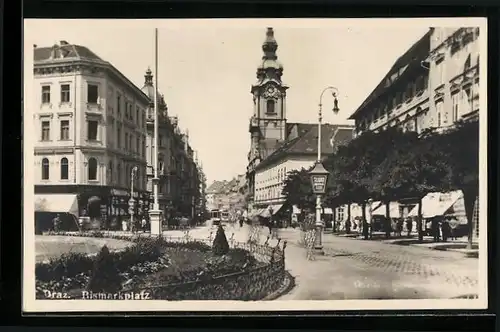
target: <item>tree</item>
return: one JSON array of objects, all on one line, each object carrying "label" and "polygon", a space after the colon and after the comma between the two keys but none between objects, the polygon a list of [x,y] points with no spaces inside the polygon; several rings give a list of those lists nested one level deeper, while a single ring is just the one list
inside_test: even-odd
[{"label": "tree", "polygon": [[443,187],[442,180],[448,175],[448,164],[443,152],[443,147],[437,138],[439,134],[429,132],[429,133],[417,139],[410,139],[404,144],[399,145],[399,148],[393,149],[386,160],[378,167],[376,181],[386,193],[399,198],[415,198],[418,202],[418,215],[417,224],[419,241],[423,241],[422,222],[422,199],[430,192],[439,190]]},{"label": "tree", "polygon": [[468,246],[472,249],[472,229],[474,205],[476,198],[479,194],[479,121],[458,122],[455,127],[440,135],[435,135],[432,139],[442,148],[441,161],[446,166],[448,171],[441,181],[442,186],[441,191],[462,190],[468,225]]},{"label": "tree", "polygon": [[313,194],[310,179],[309,170],[304,168],[300,170],[294,170],[288,173],[287,177],[284,181],[284,185],[282,193],[286,197],[287,203],[291,205],[295,205],[302,210],[313,209],[315,208],[315,195]]},{"label": "tree", "polygon": [[219,225],[217,231],[216,235],[213,242],[212,251],[214,255],[221,256],[227,254],[229,250],[229,245],[222,225]]}]

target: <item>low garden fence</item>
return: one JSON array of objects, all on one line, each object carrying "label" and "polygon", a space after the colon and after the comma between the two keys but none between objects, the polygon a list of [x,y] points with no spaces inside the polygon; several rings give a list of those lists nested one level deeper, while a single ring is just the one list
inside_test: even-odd
[{"label": "low garden fence", "polygon": [[[287,277],[285,266],[285,251],[287,243],[279,240],[276,245],[269,245],[267,240],[263,243],[259,243],[251,238],[246,242],[237,242],[231,236],[228,240],[229,248],[246,250],[251,253],[259,263],[256,267],[238,272],[217,276],[199,276],[195,279],[184,282],[158,285],[151,285],[147,287],[151,299],[162,300],[261,300],[280,289]],[[51,232],[50,235],[61,235],[83,237],[112,238],[120,240],[135,241],[143,237],[152,237],[147,234],[117,234],[113,232],[87,232],[57,233]],[[203,243],[212,246],[212,238],[201,239],[190,237],[188,231],[183,237],[161,236],[168,243]],[[135,289],[123,289],[122,292],[133,292]]]}]

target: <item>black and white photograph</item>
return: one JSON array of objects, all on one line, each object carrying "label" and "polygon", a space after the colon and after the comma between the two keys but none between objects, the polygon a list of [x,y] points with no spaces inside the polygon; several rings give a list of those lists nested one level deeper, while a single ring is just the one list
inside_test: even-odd
[{"label": "black and white photograph", "polygon": [[80,19],[24,19],[23,206],[23,312],[98,311],[237,311],[429,309],[482,309],[487,307],[487,102],[486,93],[487,33],[485,18],[356,19],[160,19],[156,20]]}]

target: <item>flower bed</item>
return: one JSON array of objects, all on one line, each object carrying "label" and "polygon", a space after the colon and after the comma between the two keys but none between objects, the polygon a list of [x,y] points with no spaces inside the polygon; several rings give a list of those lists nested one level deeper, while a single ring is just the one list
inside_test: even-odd
[{"label": "flower bed", "polygon": [[[141,291],[147,291],[150,299],[181,300],[259,300],[280,287],[285,277],[284,260],[284,250],[278,246],[272,247],[255,244],[244,244],[236,243],[225,255],[213,255],[211,246],[203,241],[198,241],[186,238],[169,239],[124,235],[113,235],[100,232],[84,233],[64,233],[58,232],[53,235],[107,237],[130,241],[134,244],[119,252],[110,252],[106,265],[112,265],[118,274],[119,287],[112,291],[139,293]],[[64,255],[47,263],[38,263],[35,272],[38,299],[48,299],[47,294],[64,294],[65,298],[81,299],[83,290],[88,290],[97,258],[73,253]]]}]

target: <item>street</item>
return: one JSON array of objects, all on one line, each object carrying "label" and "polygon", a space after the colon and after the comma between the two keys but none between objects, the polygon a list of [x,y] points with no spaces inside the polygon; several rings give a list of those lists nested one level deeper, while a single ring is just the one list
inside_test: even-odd
[{"label": "street", "polygon": [[[306,260],[306,249],[298,245],[300,234],[299,229],[279,229],[279,236],[288,242],[286,250],[286,268],[295,279],[296,286],[287,294],[277,300],[329,300],[352,299],[443,299],[477,294],[477,282],[478,260],[474,258],[465,258],[462,254],[455,252],[432,250],[410,246],[393,245],[374,241],[368,241],[344,238],[328,234],[324,235],[324,256],[316,256],[314,260]],[[250,227],[246,225],[242,228],[235,226],[226,226],[226,235],[229,240],[233,232],[235,241],[246,241]],[[190,231],[190,235],[196,238],[207,238],[212,228],[208,226]],[[261,244],[265,241],[268,233],[267,229],[261,228]],[[179,236],[181,231],[168,231],[168,235]],[[269,245],[275,245],[277,240],[271,240]]]}]

